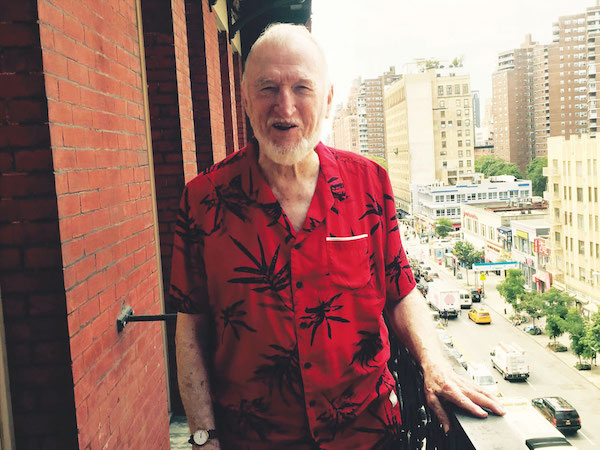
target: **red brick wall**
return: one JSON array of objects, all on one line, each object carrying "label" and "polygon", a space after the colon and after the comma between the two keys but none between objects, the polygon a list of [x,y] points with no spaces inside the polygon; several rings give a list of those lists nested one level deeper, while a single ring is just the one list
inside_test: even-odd
[{"label": "red brick wall", "polygon": [[207,1],[185,0],[190,69],[191,87],[194,115],[194,123],[197,159],[199,171],[226,157],[225,140],[225,129],[223,121],[223,108],[219,53],[218,34],[215,13],[210,11]]},{"label": "red brick wall", "polygon": [[221,78],[223,109],[223,113],[225,132],[226,153],[230,154],[238,150],[236,106],[234,73],[232,51],[228,41],[228,33],[225,31],[220,31],[218,35]]},{"label": "red brick wall", "polygon": [[234,81],[236,113],[238,144],[239,148],[245,147],[247,140],[246,119],[241,96],[241,82],[243,70],[242,56],[237,52],[232,55],[233,61],[233,69]]},{"label": "red brick wall", "polygon": [[0,287],[6,332],[7,354],[16,444],[19,449],[47,448],[51,449],[74,448],[77,444],[77,436],[73,432],[75,425],[75,412],[69,350],[59,233],[57,222],[58,214],[54,182],[47,106],[42,69],[42,57],[35,1],[6,2],[0,9],[0,130]]},{"label": "red brick wall", "polygon": [[80,448],[145,448],[150,441],[158,448],[168,448],[168,424],[165,371],[161,326],[157,323],[131,324],[119,335],[116,330],[115,321],[123,303],[130,304],[136,313],[156,314],[161,312],[157,261],[155,250],[152,205],[140,70],[138,34],[134,1],[76,2],[38,0],[38,5],[53,158],[64,271],[64,277],[77,423]]},{"label": "red brick wall", "polygon": [[[167,295],[170,279],[173,236],[181,194],[185,183],[197,174],[191,94],[190,85],[184,1],[142,0],[142,10],[151,125],[161,249],[161,258],[165,295]],[[171,409],[177,414],[184,413],[179,395],[176,380],[176,368],[174,342],[175,323],[167,323],[171,403]]]}]

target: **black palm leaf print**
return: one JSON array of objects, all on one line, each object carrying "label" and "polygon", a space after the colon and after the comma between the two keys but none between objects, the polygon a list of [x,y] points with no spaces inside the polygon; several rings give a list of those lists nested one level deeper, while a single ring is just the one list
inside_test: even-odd
[{"label": "black palm leaf print", "polygon": [[328,410],[320,414],[317,418],[317,420],[325,424],[325,429],[327,429],[331,436],[331,440],[335,439],[336,434],[351,424],[356,418],[356,411],[361,405],[361,403],[351,401],[354,395],[353,387],[349,386],[339,397],[330,399],[324,396],[329,404]]},{"label": "black palm leaf print", "polygon": [[[395,206],[395,203],[394,198],[387,194],[384,194],[384,200],[388,200],[392,202]],[[389,219],[389,221],[393,222],[398,220],[397,219],[395,210],[394,208],[394,213]],[[389,230],[389,233],[396,231],[400,228],[398,228],[398,224],[396,221],[396,225],[393,228]]]},{"label": "black palm leaf print", "polygon": [[213,228],[211,232],[217,231],[222,226],[224,219],[226,210],[232,213],[244,222],[247,221],[247,209],[253,202],[248,196],[242,187],[241,174],[232,179],[228,185],[218,185],[214,187],[214,197],[210,195],[205,196],[199,203],[205,205],[207,213],[213,209],[215,209],[214,215]]},{"label": "black palm leaf print", "polygon": [[191,244],[198,243],[204,237],[209,234],[200,228],[195,222],[194,218],[190,216],[189,196],[189,191],[185,188],[184,195],[184,206],[180,208],[177,216],[175,233],[185,242]]},{"label": "black palm leaf print", "polygon": [[402,435],[402,426],[395,417],[390,417],[389,413],[386,411],[386,420],[384,420],[370,410],[368,410],[369,414],[373,416],[381,425],[381,428],[355,427],[353,429],[359,432],[382,435],[372,448],[374,449],[384,449],[389,448],[390,444],[400,442]]},{"label": "black palm leaf print", "polygon": [[[383,208],[379,203],[370,193],[365,194],[368,196],[371,202],[366,204],[367,209],[365,213],[358,219],[361,220],[369,215],[377,215],[380,219],[383,215]],[[370,232],[371,236],[380,226],[380,220],[371,228]]]},{"label": "black palm leaf print", "polygon": [[196,303],[192,301],[191,295],[185,293],[175,285],[171,284],[170,288],[171,288],[170,292],[169,301],[170,305],[176,310],[185,311],[189,313],[199,312],[198,308]]},{"label": "black palm leaf print", "polygon": [[303,231],[308,232],[310,232],[314,230],[317,226],[321,224],[321,221],[312,217],[308,217],[308,226],[303,228]]},{"label": "black palm leaf print", "polygon": [[222,336],[222,343],[227,328],[229,325],[238,341],[240,338],[238,327],[242,327],[251,332],[256,332],[257,330],[248,325],[243,319],[247,312],[237,308],[241,307],[245,300],[240,300],[226,308],[221,310],[221,318],[224,322]]},{"label": "black palm leaf print", "polygon": [[269,388],[270,393],[272,393],[273,387],[277,387],[282,398],[286,404],[289,404],[284,391],[286,387],[298,401],[302,399],[301,388],[302,384],[299,365],[298,346],[288,349],[276,344],[268,345],[276,352],[269,355],[263,354],[259,355],[270,362],[258,366],[254,372],[254,377],[250,380],[264,382]]},{"label": "black palm leaf print", "polygon": [[255,267],[246,266],[242,266],[234,268],[235,272],[247,273],[253,276],[251,276],[227,280],[232,283],[253,284],[261,285],[252,289],[254,292],[261,292],[269,291],[278,292],[288,288],[290,281],[290,266],[289,262],[276,271],[276,269],[280,246],[277,247],[269,263],[267,261],[260,237],[257,235],[258,242],[260,250],[260,260],[253,255],[241,242],[230,236],[235,245],[249,258]]},{"label": "black palm leaf print", "polygon": [[375,388],[375,392],[378,396],[382,394],[380,390],[383,385],[387,390],[384,392],[388,392],[395,386],[388,381],[386,375],[385,377],[386,372],[383,372],[379,378],[376,384]]},{"label": "black palm leaf print", "polygon": [[399,293],[400,295],[399,280],[403,272],[409,284],[413,282],[410,268],[410,264],[406,263],[402,265],[401,257],[401,253],[397,254],[390,264],[386,265],[385,272],[386,270],[386,276],[389,276],[391,282],[395,283],[398,295]]},{"label": "black palm leaf print", "polygon": [[354,355],[350,363],[351,366],[356,361],[364,368],[366,367],[373,368],[377,366],[369,364],[374,361],[376,357],[383,348],[382,342],[379,333],[373,333],[366,331],[357,331],[362,337],[355,345],[360,348]]},{"label": "black palm leaf print", "polygon": [[311,345],[312,346],[316,332],[320,325],[325,322],[327,324],[328,336],[330,340],[332,337],[331,326],[330,321],[336,322],[349,323],[349,320],[339,316],[327,315],[330,313],[340,310],[344,305],[333,305],[333,302],[343,294],[341,293],[335,295],[325,302],[319,301],[318,306],[311,308],[305,308],[305,312],[310,315],[300,317],[301,320],[308,320],[308,322],[303,322],[299,325],[302,329],[311,328],[312,326]]},{"label": "black palm leaf print", "polygon": [[265,402],[263,396],[252,400],[242,399],[238,408],[234,405],[228,405],[219,411],[219,415],[224,415],[226,419],[225,423],[228,431],[234,432],[237,435],[244,436],[248,436],[252,433],[256,433],[261,440],[265,441],[268,435],[280,428],[277,425],[264,417],[269,412],[269,407]]},{"label": "black palm leaf print", "polygon": [[232,164],[246,156],[246,153],[239,151],[235,153],[230,157],[205,169],[205,170],[201,173],[205,175],[210,173],[221,168]]},{"label": "black palm leaf print", "polygon": [[337,177],[332,177],[327,181],[329,185],[332,195],[336,200],[341,201],[339,202],[343,201],[348,197],[345,191],[343,182],[339,181]]}]

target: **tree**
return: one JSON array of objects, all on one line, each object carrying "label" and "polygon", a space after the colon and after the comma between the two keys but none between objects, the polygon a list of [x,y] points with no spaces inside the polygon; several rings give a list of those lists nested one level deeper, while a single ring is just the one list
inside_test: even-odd
[{"label": "tree", "polygon": [[570,336],[571,344],[571,348],[579,360],[578,365],[580,366],[582,363],[581,357],[587,358],[591,358],[591,350],[585,339],[586,325],[585,320],[577,310],[576,308],[570,308],[567,314],[565,322],[565,327]]},{"label": "tree", "polygon": [[367,158],[377,163],[381,166],[387,171],[388,171],[388,164],[386,159],[381,157],[370,155],[363,155]]},{"label": "tree", "polygon": [[500,158],[489,155],[485,155],[476,159],[474,163],[474,168],[476,172],[483,173],[487,177],[501,175],[512,175],[518,178],[522,178],[521,172],[516,164],[507,162]]},{"label": "tree", "polygon": [[556,316],[563,320],[566,319],[569,309],[574,303],[574,299],[568,294],[555,288],[552,288],[542,294],[544,301],[543,313],[547,316]]},{"label": "tree", "polygon": [[552,338],[554,342],[554,348],[556,349],[557,344],[556,339],[560,336],[565,333],[565,320],[557,316],[548,316],[546,320],[546,325],[545,330],[548,336]]},{"label": "tree", "polygon": [[596,312],[592,317],[592,320],[586,324],[586,328],[584,338],[586,344],[590,350],[590,359],[595,359],[596,354],[600,349],[600,312]]},{"label": "tree", "polygon": [[544,301],[542,296],[538,291],[532,291],[521,294],[521,300],[519,304],[521,309],[525,311],[532,319],[532,324],[535,325],[535,319],[540,319],[544,305]]},{"label": "tree", "polygon": [[435,233],[441,237],[443,238],[447,236],[454,229],[452,221],[446,218],[439,218],[435,223]]},{"label": "tree", "polygon": [[516,310],[518,309],[517,303],[519,298],[525,293],[524,284],[525,284],[525,280],[520,269],[509,269],[504,280],[497,285],[497,289],[501,296]]},{"label": "tree", "polygon": [[479,251],[475,249],[473,245],[469,242],[463,241],[458,241],[455,245],[453,249],[453,253],[459,262],[466,270],[466,280],[468,285],[468,269],[472,268],[473,264],[482,260],[483,256],[483,251]]},{"label": "tree", "polygon": [[433,59],[426,59],[428,60],[419,61],[418,66],[419,64],[420,71],[423,72],[430,69],[437,68],[442,68],[443,66],[441,65],[439,60]]},{"label": "tree", "polygon": [[526,178],[532,181],[532,191],[533,195],[538,196],[543,196],[543,192],[545,191],[547,183],[547,178],[543,174],[543,168],[548,166],[547,157],[544,156],[533,159],[526,167]]},{"label": "tree", "polygon": [[463,66],[464,55],[459,57],[455,57],[452,61],[449,67],[452,68],[464,67]]}]

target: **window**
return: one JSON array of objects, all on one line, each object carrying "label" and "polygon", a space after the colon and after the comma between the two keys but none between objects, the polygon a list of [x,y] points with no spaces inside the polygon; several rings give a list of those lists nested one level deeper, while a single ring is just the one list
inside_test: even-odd
[{"label": "window", "polygon": [[442,148],[446,148],[446,141],[442,141]]},{"label": "window", "polygon": [[572,194],[572,190],[570,186],[568,188],[568,199],[570,200],[572,199],[571,192]]},{"label": "window", "polygon": [[[439,106],[440,108],[444,108],[445,106],[445,102],[444,100],[440,100],[439,102]],[[441,95],[443,95],[443,88],[444,87],[440,86],[438,88],[438,93],[440,92],[440,88],[442,93]]]},{"label": "window", "polygon": [[577,217],[578,228],[583,229],[584,225],[584,216],[582,214],[578,214]]},{"label": "window", "polygon": [[448,121],[448,127],[452,127],[453,125],[453,121]]},{"label": "window", "polygon": [[457,120],[457,126],[460,127],[462,126],[462,120]]},{"label": "window", "polygon": [[459,168],[463,167],[463,161],[461,160],[459,160],[458,164],[459,162]]},{"label": "window", "polygon": [[559,187],[558,183],[554,183],[553,186],[553,192],[558,193]]},{"label": "window", "polygon": [[440,156],[446,156],[447,152],[445,151],[440,151]]},{"label": "window", "polygon": [[556,219],[560,219],[560,209],[558,208],[554,208],[554,215]]},{"label": "window", "polygon": [[[457,130],[457,135],[458,137],[462,137],[462,130],[460,129]],[[458,126],[460,126],[459,124]]]},{"label": "window", "polygon": [[569,214],[569,225],[571,226],[573,225],[573,221],[572,220],[573,216],[571,212]]},{"label": "window", "polygon": [[468,136],[470,136],[470,129],[466,129],[465,131],[465,135]]},{"label": "window", "polygon": [[442,167],[445,168],[447,168],[447,161],[443,161],[442,163]]},{"label": "window", "polygon": [[445,110],[442,110],[440,113],[440,117],[443,118],[445,118]]},{"label": "window", "polygon": [[[469,86],[468,84],[464,84],[462,85],[463,93],[464,94],[469,94]],[[466,100],[467,102],[469,101],[467,100]]]},{"label": "window", "polygon": [[469,107],[469,101],[468,99],[464,99],[464,107],[466,107],[464,108]]},{"label": "window", "polygon": [[458,144],[457,142],[458,147],[462,147],[462,143],[463,141],[462,140],[458,140]]},{"label": "window", "polygon": [[463,152],[464,151],[460,150],[458,152],[458,157],[463,157]]},{"label": "window", "polygon": [[577,201],[579,202],[583,202],[583,189],[581,188],[577,188]]},{"label": "window", "polygon": [[[443,86],[438,86],[438,94],[439,96],[443,96],[444,95],[444,91]],[[442,102],[441,100],[440,103],[440,107],[443,107]]]},{"label": "window", "polygon": [[442,195],[436,195],[435,197],[435,201],[439,203],[444,202],[444,196]]},{"label": "window", "polygon": [[567,187],[565,186],[563,186],[563,199],[566,200],[567,198]]},{"label": "window", "polygon": [[578,242],[578,252],[580,255],[584,255],[585,253],[585,245],[584,241],[580,240]]},{"label": "window", "polygon": [[445,139],[446,137],[446,131],[442,131],[441,134],[441,138]]},{"label": "window", "polygon": [[467,160],[466,163],[467,161],[467,167],[470,167],[471,165],[471,160]]},{"label": "window", "polygon": [[457,117],[458,116],[461,116],[461,111],[459,108],[456,112]]},{"label": "window", "polygon": [[460,107],[460,99],[457,99],[456,102],[456,107]]},{"label": "window", "polygon": [[582,161],[576,161],[576,176],[583,176],[583,172]]},{"label": "window", "polygon": [[447,95],[452,95],[452,87],[453,86],[449,85],[446,87],[446,91]]},{"label": "window", "polygon": [[465,121],[465,126],[470,126],[470,121],[471,120],[467,119]]},{"label": "window", "polygon": [[[466,156],[469,157],[471,156],[471,151],[472,150],[468,149],[466,151]],[[469,144],[470,142],[468,139],[467,141],[467,145],[471,145]]]},{"label": "window", "polygon": [[559,232],[555,232],[555,242],[559,242],[560,240],[560,234]]},{"label": "window", "polygon": [[440,124],[440,125],[443,129],[444,127],[445,129],[446,123],[445,121],[441,121]]},{"label": "window", "polygon": [[597,203],[598,201],[598,188],[594,187],[594,202]]},{"label": "window", "polygon": [[564,225],[567,225],[568,223],[568,214],[565,210],[564,215]]},{"label": "window", "polygon": [[455,95],[460,95],[460,85],[454,85],[454,91]]},{"label": "window", "polygon": [[488,198],[491,199],[497,199],[497,197],[498,193],[496,192],[489,192],[488,194]]}]

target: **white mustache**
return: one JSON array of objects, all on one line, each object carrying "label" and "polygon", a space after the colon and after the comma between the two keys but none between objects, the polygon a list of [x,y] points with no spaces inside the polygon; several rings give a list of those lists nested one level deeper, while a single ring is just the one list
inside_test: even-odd
[{"label": "white mustache", "polygon": [[275,124],[282,124],[287,125],[300,126],[300,123],[296,121],[292,120],[284,119],[273,118],[268,120],[267,124],[269,125],[267,126],[271,126]]}]

